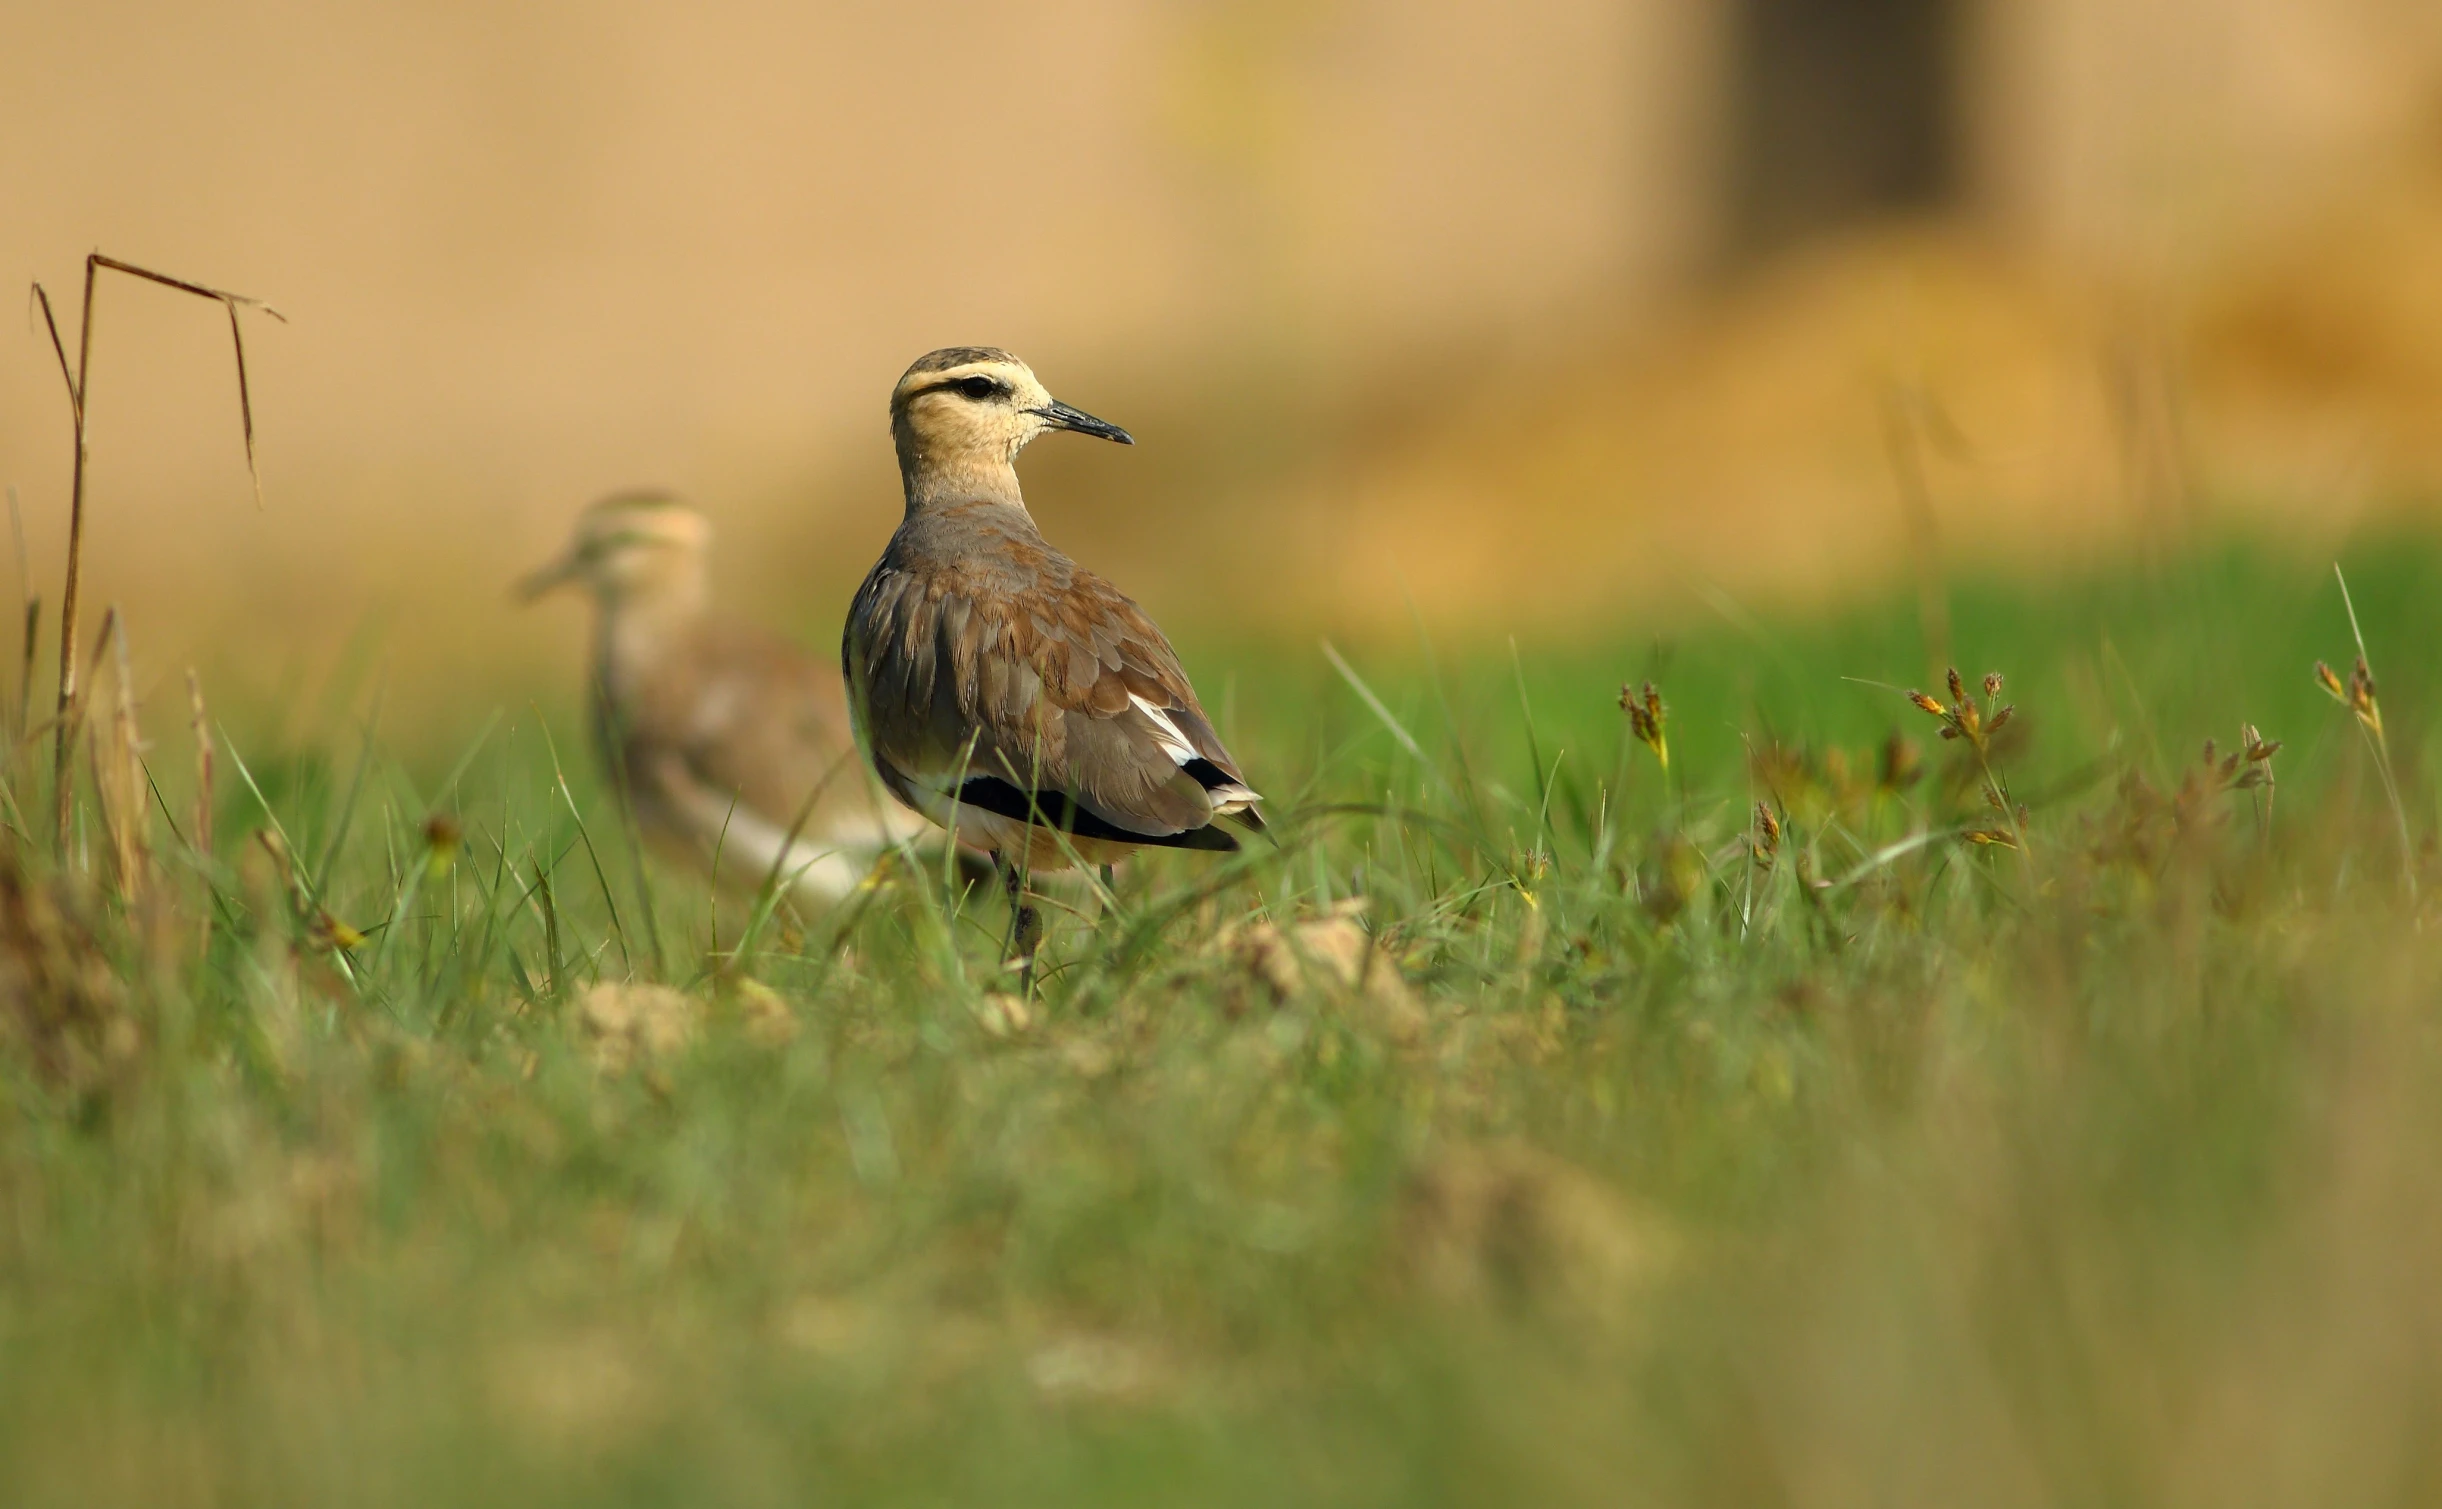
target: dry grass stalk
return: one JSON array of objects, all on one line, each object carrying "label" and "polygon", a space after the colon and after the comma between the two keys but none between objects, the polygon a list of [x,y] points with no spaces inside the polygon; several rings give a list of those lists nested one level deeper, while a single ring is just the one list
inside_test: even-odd
[{"label": "dry grass stalk", "polygon": [[209,867],[213,856],[215,804],[215,750],[205,701],[198,674],[191,666],[186,673],[191,727],[195,748],[196,789],[190,828],[190,843],[197,860],[204,895],[197,909],[199,951],[208,953],[213,928]]},{"label": "dry grass stalk", "polygon": [[314,947],[333,953],[343,972],[349,971],[344,956],[366,943],[366,934],[325,909],[314,899],[298,869],[285,839],[276,829],[256,829],[255,839],[271,862],[296,924]]},{"label": "dry grass stalk", "polygon": [[545,949],[545,974],[543,988],[546,998],[557,1000],[566,986],[558,912],[548,869],[537,859],[532,866],[533,894],[543,920]]},{"label": "dry grass stalk", "polygon": [[142,766],[131,667],[122,615],[114,604],[107,615],[104,644],[112,655],[115,680],[107,736],[91,746],[95,782],[111,854],[113,881],[122,901],[132,908],[141,904],[149,888],[151,862],[148,782]]},{"label": "dry grass stalk", "polygon": [[258,300],[139,267],[95,252],[86,258],[77,356],[72,366],[46,291],[38,281],[32,287],[69,393],[75,439],[71,489],[68,549],[62,599],[60,670],[54,750],[56,845],[64,856],[71,821],[73,741],[68,716],[77,695],[77,654],[81,579],[85,481],[89,457],[89,390],[96,277],[102,269],[112,270],[220,303],[229,319],[236,359],[242,429],[250,478],[260,507],[261,492],[239,308],[252,306],[285,323],[285,316]]},{"label": "dry grass stalk", "polygon": [[[118,620],[115,605],[106,610],[91,662],[76,696],[64,706],[55,725],[55,736],[64,750],[72,757],[82,735],[89,711],[90,685],[98,680],[104,658],[115,639]],[[95,750],[95,779],[99,790],[99,751]],[[60,853],[64,856],[67,830],[62,829]],[[73,780],[64,789],[73,796]],[[63,819],[73,814],[63,812]]]},{"label": "dry grass stalk", "polygon": [[17,698],[7,730],[11,748],[10,770],[14,774],[15,757],[30,732],[30,714],[35,655],[39,629],[40,599],[31,589],[19,496],[13,483],[6,490],[14,563],[18,580],[22,629],[20,673]]},{"label": "dry grass stalk", "polygon": [[33,682],[37,655],[41,608],[41,599],[37,596],[26,599],[22,616],[19,694],[13,727],[15,740],[19,748],[32,737],[31,712]]},{"label": "dry grass stalk", "polygon": [[215,786],[215,750],[204,696],[197,673],[190,667],[186,674],[192,735],[195,743],[196,789],[190,832],[193,846],[199,856],[208,860],[213,851],[214,838]]}]

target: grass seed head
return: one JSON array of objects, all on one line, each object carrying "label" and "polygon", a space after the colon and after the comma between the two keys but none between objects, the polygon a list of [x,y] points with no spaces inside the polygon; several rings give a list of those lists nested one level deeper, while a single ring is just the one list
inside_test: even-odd
[{"label": "grass seed head", "polygon": [[1758,801],[1754,809],[1754,852],[1758,862],[1768,869],[1772,866],[1782,841],[1783,829],[1779,819],[1767,803]]},{"label": "grass seed head", "polygon": [[2361,655],[2355,662],[2349,684],[2348,706],[2361,722],[2374,733],[2381,734],[2383,727],[2376,690],[2376,683],[2365,658]]},{"label": "grass seed head", "polygon": [[1639,690],[1623,686],[1619,703],[1629,717],[1633,735],[1652,750],[1663,769],[1668,770],[1669,760],[1666,732],[1667,714],[1658,690],[1651,681],[1646,681]]},{"label": "grass seed head", "polygon": [[[1918,689],[1905,694],[1912,705],[1941,722],[1941,736],[1947,740],[1964,740],[1981,754],[1986,748],[1988,739],[2015,715],[2015,705],[1996,710],[1980,709],[1969,693],[1966,681],[1955,666],[1946,671],[1946,683],[1952,697],[1948,705]],[[2000,673],[1992,672],[1981,683],[1988,702],[1997,696],[2004,681]]]},{"label": "grass seed head", "polygon": [[2365,658],[2361,655],[2356,658],[2346,683],[2326,662],[2317,661],[2313,672],[2318,684],[2331,696],[2349,710],[2370,733],[2381,736],[2383,729],[2375,679]]}]

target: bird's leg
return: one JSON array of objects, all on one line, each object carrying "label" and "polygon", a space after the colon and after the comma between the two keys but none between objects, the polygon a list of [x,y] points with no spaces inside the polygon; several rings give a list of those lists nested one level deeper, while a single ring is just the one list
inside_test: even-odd
[{"label": "bird's leg", "polygon": [[1014,958],[1020,965],[1019,995],[1030,998],[1035,954],[1044,933],[1040,913],[1027,899],[1025,875],[1019,867],[1008,862],[996,850],[992,860],[1002,876],[1010,910],[1010,928],[1004,950],[1004,964]]}]

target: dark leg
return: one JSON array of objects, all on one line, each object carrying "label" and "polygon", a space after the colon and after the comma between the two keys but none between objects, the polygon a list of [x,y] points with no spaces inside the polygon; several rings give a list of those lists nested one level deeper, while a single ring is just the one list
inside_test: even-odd
[{"label": "dark leg", "polygon": [[1010,909],[1010,929],[1004,951],[1004,962],[1014,957],[1020,964],[1019,995],[1030,998],[1035,954],[1044,933],[1039,911],[1027,900],[1024,874],[1018,867],[1008,862],[996,850],[993,861],[1002,878]]}]

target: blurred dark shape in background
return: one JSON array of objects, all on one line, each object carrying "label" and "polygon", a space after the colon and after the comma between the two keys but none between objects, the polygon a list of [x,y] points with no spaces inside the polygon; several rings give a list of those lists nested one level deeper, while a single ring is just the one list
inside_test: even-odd
[{"label": "blurred dark shape in background", "polygon": [[1956,106],[1962,57],[1956,0],[1737,0],[1734,47],[1734,218],[1739,249],[1759,252],[1882,215],[1935,208],[1957,193],[1962,130]]}]

